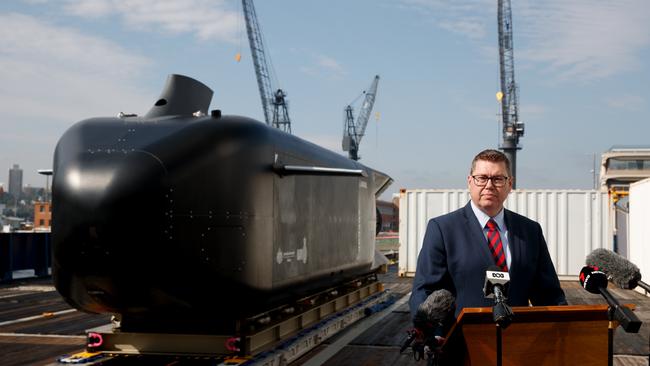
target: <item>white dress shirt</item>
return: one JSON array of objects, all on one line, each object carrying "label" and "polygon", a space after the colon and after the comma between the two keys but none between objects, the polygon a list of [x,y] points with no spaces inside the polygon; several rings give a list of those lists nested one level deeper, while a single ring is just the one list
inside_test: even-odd
[{"label": "white dress shirt", "polygon": [[512,268],[511,267],[511,254],[509,248],[508,235],[507,237],[508,231],[505,223],[504,216],[504,209],[501,210],[496,216],[492,217],[489,216],[478,208],[473,201],[470,201],[472,209],[478,221],[482,228],[484,235],[486,239],[486,246],[487,244],[487,240],[488,230],[489,230],[486,226],[487,222],[492,218],[497,224],[505,255],[508,269]]}]

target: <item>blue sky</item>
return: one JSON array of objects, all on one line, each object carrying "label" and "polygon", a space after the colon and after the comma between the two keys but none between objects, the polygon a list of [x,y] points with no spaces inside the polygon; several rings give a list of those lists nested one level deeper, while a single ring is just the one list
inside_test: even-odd
[{"label": "blue sky", "polygon": [[[344,107],[369,86],[375,73],[381,76],[374,111],[381,113],[378,121],[372,117],[360,148],[361,162],[391,175],[395,182],[388,192],[397,192],[401,188],[465,188],[470,159],[481,149],[497,147],[500,137],[495,94],[499,89],[496,8],[496,0],[331,0],[327,1],[269,0],[256,2],[257,13],[280,86],[287,91],[294,134],[340,153]],[[211,108],[264,120],[239,0],[125,0],[1,1],[0,7],[0,182],[7,184],[8,169],[16,162],[24,169],[25,183],[42,187],[45,181],[35,170],[50,167],[55,144],[64,131],[77,121],[94,116],[112,116],[120,112],[144,114],[158,97],[168,73],[178,73],[196,78],[215,90]],[[598,155],[613,145],[650,145],[650,2],[646,0],[512,0],[515,72],[520,91],[520,118],[527,126],[518,157],[518,188],[591,188],[593,153]],[[234,60],[238,51],[243,55],[240,63]]]}]

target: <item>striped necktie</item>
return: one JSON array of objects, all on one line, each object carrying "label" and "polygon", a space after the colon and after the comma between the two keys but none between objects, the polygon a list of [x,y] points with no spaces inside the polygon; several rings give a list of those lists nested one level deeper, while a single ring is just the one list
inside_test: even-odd
[{"label": "striped necktie", "polygon": [[496,223],[492,218],[487,222],[486,226],[488,229],[487,240],[488,238],[488,244],[496,265],[501,268],[502,271],[508,271],[508,269],[503,246],[499,231]]}]

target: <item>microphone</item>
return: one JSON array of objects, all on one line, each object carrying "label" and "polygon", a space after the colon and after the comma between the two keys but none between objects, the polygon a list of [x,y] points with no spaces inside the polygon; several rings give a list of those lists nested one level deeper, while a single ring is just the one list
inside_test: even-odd
[{"label": "microphone", "polygon": [[446,327],[453,323],[456,305],[455,302],[455,298],[451,292],[445,289],[440,289],[431,293],[417,308],[414,319],[414,324],[416,328],[425,329],[432,326],[445,328]]},{"label": "microphone", "polygon": [[435,359],[435,350],[439,347],[439,342],[436,336],[443,336],[449,329],[455,320],[454,316],[456,307],[455,298],[451,292],[445,289],[440,289],[431,293],[417,308],[414,318],[414,329],[407,332],[407,338],[400,349],[400,353],[404,352],[414,342],[412,346],[416,360],[423,359],[427,355],[429,360]]},{"label": "microphone", "polygon": [[607,275],[596,267],[592,266],[584,266],[579,275],[580,283],[588,292],[596,294],[601,294],[605,299],[610,307],[610,315],[614,320],[618,321],[626,332],[631,333],[638,333],[642,323],[634,313],[628,308],[620,304],[607,289],[608,281]]},{"label": "microphone", "polygon": [[492,298],[496,301],[493,307],[493,319],[501,328],[505,329],[511,324],[514,314],[510,306],[506,303],[510,280],[509,273],[501,271],[499,267],[494,265],[489,267],[486,272],[486,276],[483,290],[485,298]]},{"label": "microphone", "polygon": [[650,286],[641,280],[642,276],[638,267],[620,255],[604,248],[600,248],[591,252],[586,258],[586,265],[593,266],[604,272],[609,277],[612,282],[621,288],[626,289],[634,289],[637,285],[642,287],[645,291],[650,291]]}]

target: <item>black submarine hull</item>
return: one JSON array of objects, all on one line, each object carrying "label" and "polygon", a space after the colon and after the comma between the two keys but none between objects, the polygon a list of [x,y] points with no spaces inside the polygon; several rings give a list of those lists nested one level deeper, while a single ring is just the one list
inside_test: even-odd
[{"label": "black submarine hull", "polygon": [[[53,186],[53,275],[56,288],[71,305],[83,311],[120,314],[124,325],[147,328],[178,323],[172,327],[216,326],[229,320],[256,313],[371,271],[374,255],[375,223],[375,198],[391,181],[388,176],[295,136],[287,134],[250,118],[190,113],[196,106],[170,114],[156,113],[156,107],[144,117],[96,118],[74,124],[61,138],[55,150]],[[193,84],[193,79],[180,81]]]}]

